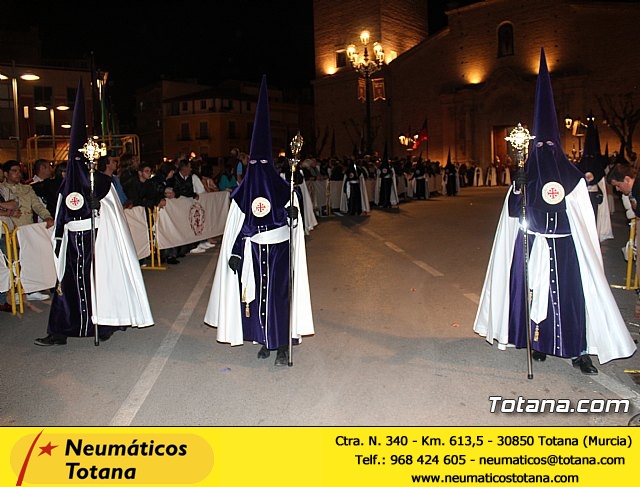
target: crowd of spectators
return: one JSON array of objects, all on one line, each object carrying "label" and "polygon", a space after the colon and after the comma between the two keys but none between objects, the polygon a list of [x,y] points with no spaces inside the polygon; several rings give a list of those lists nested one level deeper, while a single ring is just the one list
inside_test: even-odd
[{"label": "crowd of spectators", "polygon": [[[248,155],[237,148],[232,148],[227,156],[214,159],[200,157],[195,154],[180,154],[171,160],[154,163],[144,161],[140,162],[130,154],[103,156],[98,162],[98,170],[112,178],[116,192],[124,208],[139,206],[152,209],[164,207],[167,199],[185,197],[197,199],[200,193],[218,191],[232,192],[240,183],[247,168]],[[13,160],[5,162],[0,171],[0,220],[12,231],[16,226],[40,222],[52,226],[57,204],[58,190],[65,175],[66,163],[55,164],[45,159],[39,159],[33,163],[33,176],[30,180],[25,165]],[[365,178],[376,179],[381,159],[377,157],[354,157],[306,158],[300,162],[299,170],[305,181],[329,180],[334,181],[343,181],[346,168],[356,167]],[[445,167],[441,162],[409,156],[387,160],[398,178],[403,178],[408,189],[413,179],[445,174]],[[186,246],[163,250],[161,260],[170,264],[176,264],[189,253],[202,253],[215,246],[215,239],[210,239]],[[475,164],[454,164],[459,187],[474,185]],[[0,293],[0,310],[9,311],[4,293]],[[43,293],[35,293],[27,299],[45,299],[49,297]],[[413,199],[414,195],[407,190],[404,194],[404,200]],[[5,250],[5,235],[2,231],[0,249]],[[437,188],[436,193],[445,194],[446,188]],[[425,199],[425,194],[417,193],[415,199]],[[285,166],[289,163],[286,158],[282,158]]]}]

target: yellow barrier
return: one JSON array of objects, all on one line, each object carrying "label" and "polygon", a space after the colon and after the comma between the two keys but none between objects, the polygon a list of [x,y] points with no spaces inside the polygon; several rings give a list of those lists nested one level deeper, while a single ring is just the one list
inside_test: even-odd
[{"label": "yellow barrier", "polygon": [[[612,288],[630,290],[634,290],[638,289],[638,277],[635,264],[637,258],[634,251],[636,234],[636,218],[632,218],[630,222],[629,244],[631,248],[628,253],[626,279],[624,285],[611,285]],[[631,284],[633,278],[633,287]]]},{"label": "yellow barrier", "polygon": [[[11,234],[10,240],[12,249],[11,253],[11,257],[9,260],[12,272],[10,272],[12,285],[10,290],[12,306],[12,314],[16,315],[16,307],[18,307],[21,315],[24,311],[24,302],[23,298],[24,292],[20,278],[20,267],[18,255],[18,248],[16,235],[19,227],[16,227]],[[16,303],[16,294],[18,297],[18,303]]]},{"label": "yellow barrier", "polygon": [[[24,308],[23,301],[23,291],[19,276],[20,276],[19,263],[17,257],[17,246],[15,236],[16,228],[12,233],[3,221],[2,226],[2,230],[5,236],[5,254],[7,262],[7,266],[9,271],[10,287],[6,294],[7,303],[11,303],[12,315],[16,315],[18,310],[21,314]],[[18,295],[18,302],[16,302],[16,290]]]},{"label": "yellow barrier", "polygon": [[161,265],[160,249],[158,248],[157,241],[157,236],[155,230],[156,223],[158,218],[158,208],[156,205],[153,209],[147,208],[147,220],[149,227],[150,257],[150,265],[142,268],[145,270],[166,270],[167,267]]}]

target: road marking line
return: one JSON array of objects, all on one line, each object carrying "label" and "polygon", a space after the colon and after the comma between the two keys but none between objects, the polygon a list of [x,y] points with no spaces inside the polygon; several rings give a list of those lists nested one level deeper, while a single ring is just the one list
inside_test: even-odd
[{"label": "road marking line", "polygon": [[[610,391],[624,399],[629,399],[632,404],[634,409],[636,410],[640,409],[640,394],[625,385],[616,379],[601,372],[595,376],[589,376],[596,382],[597,382]],[[571,361],[566,362],[573,367]]]},{"label": "road marking line", "polygon": [[[378,240],[383,241],[384,245],[388,247],[397,253],[401,254],[408,255],[404,250],[393,243],[389,241],[384,241],[384,238],[382,236],[371,230],[366,228],[362,228],[361,231],[365,233]],[[411,260],[412,263],[424,270],[434,277],[440,277],[444,276],[444,274],[422,261],[418,260]]]},{"label": "road marking line", "polygon": [[129,426],[139,411],[163,370],[176,345],[198,302],[205,289],[211,289],[207,284],[214,272],[218,258],[211,258],[210,262],[205,269],[172,326],[131,391],[109,424],[111,426]]},{"label": "road marking line", "polygon": [[361,231],[368,234],[373,237],[379,240],[384,240],[382,236],[371,230],[366,228],[361,228]]},{"label": "road marking line", "polygon": [[435,277],[440,277],[444,276],[444,274],[422,261],[418,260],[414,260],[413,263]]},{"label": "road marking line", "polygon": [[401,248],[397,246],[391,242],[386,241],[384,244],[391,249],[398,253],[405,253],[405,251]]},{"label": "road marking line", "polygon": [[477,305],[478,305],[480,301],[480,297],[477,294],[473,293],[467,293],[462,295]]}]

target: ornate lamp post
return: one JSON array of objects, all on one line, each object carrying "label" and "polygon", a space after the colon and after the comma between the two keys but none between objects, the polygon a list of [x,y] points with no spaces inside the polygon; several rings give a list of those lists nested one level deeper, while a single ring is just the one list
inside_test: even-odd
[{"label": "ornate lamp post", "polygon": [[[20,126],[19,117],[19,105],[18,88],[15,64],[12,60],[12,71],[10,76],[0,73],[0,80],[6,80],[11,79],[12,87],[12,92],[14,115],[14,124],[16,147],[16,161],[21,162]],[[26,73],[19,76],[22,79],[28,81],[34,81],[39,79],[39,75]]]},{"label": "ornate lamp post", "polygon": [[364,78],[365,92],[365,98],[366,150],[368,154],[372,154],[372,141],[371,102],[372,95],[371,92],[371,75],[380,70],[385,63],[382,45],[378,42],[373,42],[373,60],[369,54],[368,47],[370,36],[369,32],[365,30],[360,34],[360,40],[363,47],[363,51],[362,55],[357,51],[355,45],[349,45],[346,52],[353,68]]}]

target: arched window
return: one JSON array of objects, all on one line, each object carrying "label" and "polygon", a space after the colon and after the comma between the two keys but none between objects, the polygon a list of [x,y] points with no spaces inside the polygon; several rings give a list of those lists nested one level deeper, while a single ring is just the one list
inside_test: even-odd
[{"label": "arched window", "polygon": [[498,32],[498,57],[513,56],[514,52],[513,25],[509,23],[505,23],[499,27]]}]

